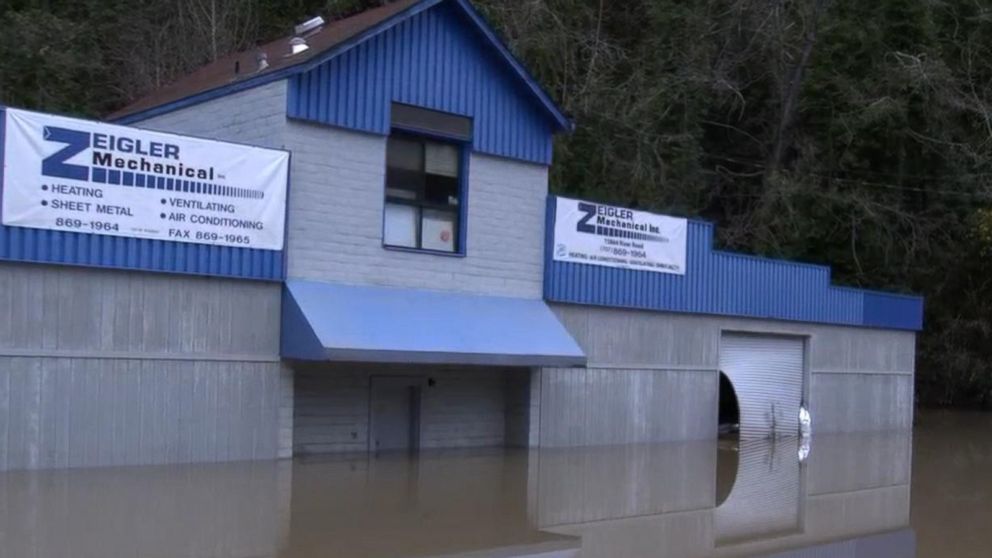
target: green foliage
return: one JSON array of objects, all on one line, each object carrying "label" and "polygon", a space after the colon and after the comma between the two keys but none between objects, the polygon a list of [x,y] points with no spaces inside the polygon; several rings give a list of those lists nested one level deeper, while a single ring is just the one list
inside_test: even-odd
[{"label": "green foliage", "polygon": [[[919,292],[927,296],[927,327],[919,342],[918,395],[924,404],[992,406],[992,104],[992,7],[983,2],[935,2],[931,0],[696,0],[525,0],[476,0],[478,6],[577,123],[576,132],[557,140],[551,187],[554,191],[663,212],[708,218],[718,223],[719,241],[728,248],[833,265],[836,281],[851,285]],[[119,106],[223,53],[288,34],[294,24],[316,14],[339,17],[382,4],[382,0],[152,0],[141,4],[124,0],[9,0],[0,12],[0,101],[19,106],[95,115]]]},{"label": "green foliage", "polygon": [[91,114],[110,107],[101,104],[101,93],[91,85],[100,83],[104,68],[92,28],[85,23],[57,16],[41,10],[29,9],[0,15],[0,85],[0,99],[9,104],[45,110]]}]

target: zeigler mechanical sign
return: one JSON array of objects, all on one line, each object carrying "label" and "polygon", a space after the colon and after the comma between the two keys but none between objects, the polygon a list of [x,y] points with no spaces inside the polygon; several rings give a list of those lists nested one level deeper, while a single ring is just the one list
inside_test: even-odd
[{"label": "zeigler mechanical sign", "polygon": [[685,275],[687,231],[687,220],[640,211],[559,197],[556,201],[553,251],[553,259],[559,261]]},{"label": "zeigler mechanical sign", "polygon": [[279,250],[283,247],[289,156],[288,152],[181,136],[5,108],[2,149],[3,171],[0,193],[2,225],[248,248]]}]

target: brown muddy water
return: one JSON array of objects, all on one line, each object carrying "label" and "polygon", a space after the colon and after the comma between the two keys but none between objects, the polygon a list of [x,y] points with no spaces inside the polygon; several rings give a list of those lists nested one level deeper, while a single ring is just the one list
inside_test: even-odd
[{"label": "brown muddy water", "polygon": [[779,557],[992,557],[992,414],[931,413],[920,415],[915,433],[830,436],[814,436],[805,460],[796,440],[753,443],[687,443],[566,450],[483,450],[424,453],[415,458],[399,455],[298,459],[294,461],[9,473],[0,474],[0,556],[7,558],[136,558],[485,557],[581,558],[770,556]]}]

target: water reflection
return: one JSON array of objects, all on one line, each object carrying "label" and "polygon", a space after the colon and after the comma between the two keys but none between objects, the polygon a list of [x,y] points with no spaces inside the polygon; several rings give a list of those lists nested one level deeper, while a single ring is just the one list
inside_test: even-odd
[{"label": "water reflection", "polygon": [[737,450],[709,442],[580,449],[455,451],[426,453],[414,459],[400,454],[369,459],[365,456],[258,463],[0,474],[0,555],[13,558],[206,557],[245,558],[503,556],[565,557],[856,556],[914,557],[915,540],[909,526],[911,441],[909,435],[817,436],[807,462],[799,463],[796,440],[747,442]]}]

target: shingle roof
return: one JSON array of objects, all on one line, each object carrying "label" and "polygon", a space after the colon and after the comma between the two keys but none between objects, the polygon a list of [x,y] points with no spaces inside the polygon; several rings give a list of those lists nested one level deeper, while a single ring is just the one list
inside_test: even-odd
[{"label": "shingle roof", "polygon": [[[291,55],[289,37],[282,38],[248,51],[230,54],[204,66],[170,84],[153,91],[127,106],[107,116],[107,120],[115,120],[211,90],[254,78],[301,64],[383,22],[419,2],[421,0],[398,0],[389,4],[362,12],[353,16],[328,23],[315,33],[306,37],[309,49],[296,55]],[[269,65],[265,70],[256,71],[259,52],[265,53]],[[235,74],[236,66],[241,70]]]},{"label": "shingle roof", "polygon": [[[338,47],[347,48],[350,41],[360,41],[406,16],[448,1],[462,9],[470,22],[476,26],[483,38],[511,68],[556,123],[560,130],[573,130],[574,124],[500,39],[469,0],[396,0],[388,4],[342,19],[330,22],[314,33],[305,36],[310,49],[295,55],[291,54],[290,37],[280,39],[251,50],[225,56],[164,87],[158,89],[127,106],[107,116],[108,120],[126,122],[144,117],[143,113],[193,97],[213,93],[218,96],[265,83],[266,78],[279,79],[297,71],[304,71],[309,64],[319,64],[324,56]],[[259,52],[266,54],[268,67],[261,71],[256,71]]]}]

